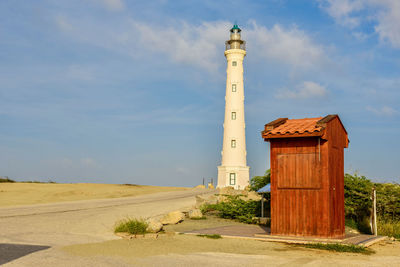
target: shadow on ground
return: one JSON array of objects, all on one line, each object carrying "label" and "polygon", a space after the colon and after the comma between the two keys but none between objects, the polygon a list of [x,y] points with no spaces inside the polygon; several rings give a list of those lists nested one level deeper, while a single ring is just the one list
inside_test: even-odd
[{"label": "shadow on ground", "polygon": [[50,248],[49,246],[32,245],[16,244],[0,244],[0,265],[1,265],[19,258],[34,252]]}]

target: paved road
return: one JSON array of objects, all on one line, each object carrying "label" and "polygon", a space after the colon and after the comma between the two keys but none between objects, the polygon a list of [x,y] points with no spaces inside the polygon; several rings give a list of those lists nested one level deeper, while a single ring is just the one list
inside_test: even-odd
[{"label": "paved road", "polygon": [[187,190],[185,191],[165,192],[161,193],[114,199],[91,200],[23,206],[11,208],[0,208],[0,265],[15,259],[12,263],[17,265],[18,259],[22,255],[50,248],[73,244],[83,243],[98,242],[117,238],[113,233],[113,228],[116,221],[123,218],[129,217],[144,218],[158,216],[170,211],[187,208],[195,204],[195,195],[212,192],[208,190]]}]

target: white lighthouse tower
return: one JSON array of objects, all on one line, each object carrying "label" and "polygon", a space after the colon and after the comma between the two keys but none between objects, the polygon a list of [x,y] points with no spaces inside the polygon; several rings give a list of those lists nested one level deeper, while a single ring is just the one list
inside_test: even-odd
[{"label": "white lighthouse tower", "polygon": [[226,85],[225,108],[224,129],[222,155],[221,165],[218,168],[218,188],[229,186],[239,189],[243,189],[249,185],[249,168],[246,162],[245,122],[244,109],[244,95],[243,72],[243,61],[246,54],[245,47],[245,41],[241,40],[241,30],[236,23],[230,31],[230,40],[226,41],[226,47],[225,54],[227,61],[227,78]]}]

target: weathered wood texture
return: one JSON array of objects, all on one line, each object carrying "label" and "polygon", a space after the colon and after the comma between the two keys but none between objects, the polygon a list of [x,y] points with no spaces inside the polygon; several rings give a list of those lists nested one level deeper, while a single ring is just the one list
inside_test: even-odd
[{"label": "weathered wood texture", "polygon": [[275,138],[267,139],[271,144],[271,235],[279,235],[312,236],[320,237],[339,238],[344,237],[344,165],[343,148],[348,146],[347,134],[338,117],[336,116],[324,125],[324,129],[322,137],[312,137]]}]

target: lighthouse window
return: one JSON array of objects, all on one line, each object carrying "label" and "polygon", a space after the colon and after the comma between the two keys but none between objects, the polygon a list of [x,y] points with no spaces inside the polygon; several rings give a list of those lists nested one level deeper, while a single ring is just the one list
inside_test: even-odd
[{"label": "lighthouse window", "polygon": [[236,173],[230,173],[230,185],[235,185],[236,183]]},{"label": "lighthouse window", "polygon": [[232,61],[232,66],[237,66],[237,62],[236,61]]},{"label": "lighthouse window", "polygon": [[232,92],[236,92],[236,84],[232,84]]},{"label": "lighthouse window", "polygon": [[236,140],[231,140],[231,146],[232,148],[236,148]]},{"label": "lighthouse window", "polygon": [[231,114],[231,118],[232,120],[236,120],[236,112],[232,112]]}]

